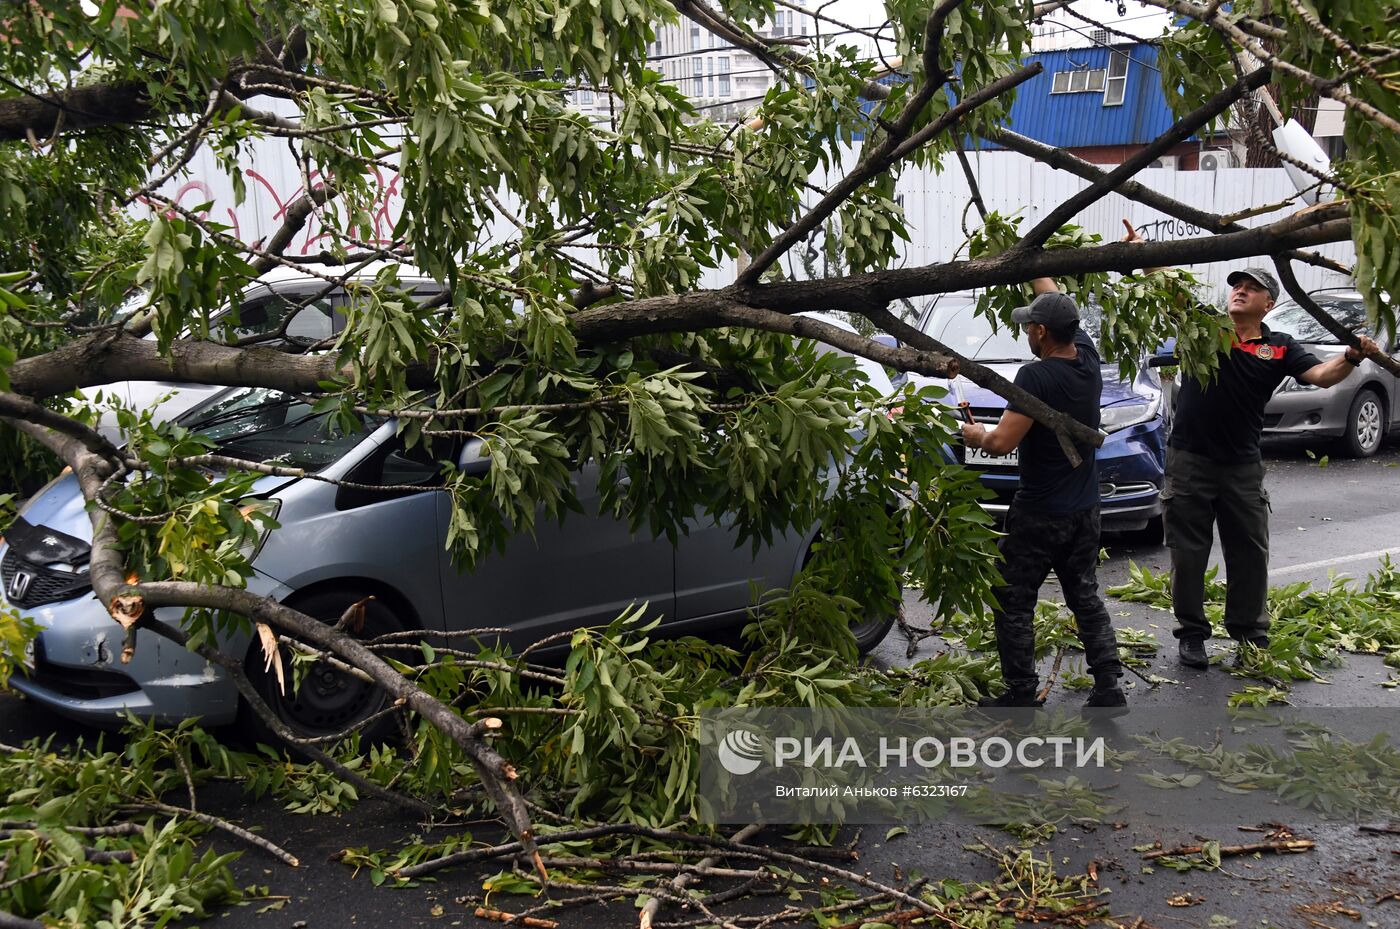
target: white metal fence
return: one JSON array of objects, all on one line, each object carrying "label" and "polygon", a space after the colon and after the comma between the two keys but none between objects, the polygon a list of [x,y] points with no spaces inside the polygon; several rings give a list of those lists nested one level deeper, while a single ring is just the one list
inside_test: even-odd
[{"label": "white metal fence", "polygon": [[[196,157],[188,177],[167,183],[163,193],[187,207],[210,202],[209,218],[232,226],[234,234],[248,243],[267,239],[281,223],[285,209],[303,193],[306,183],[283,145],[256,143],[241,168],[249,197],[236,205],[231,182],[207,153]],[[963,222],[970,191],[956,160],[950,156],[941,170],[908,169],[898,181],[897,193],[907,214],[912,241],[903,247],[902,266],[917,266],[951,260],[964,242]],[[1027,230],[1046,212],[1088,185],[1077,177],[1011,152],[972,152],[969,157],[987,208],[1006,214],[1020,213]],[[1283,170],[1230,168],[1213,171],[1146,170],[1136,180],[1175,199],[1212,212],[1227,214],[1283,200],[1295,191]],[[1188,238],[1204,234],[1198,228],[1111,193],[1084,211],[1073,221],[1112,242],[1122,236],[1122,218],[1131,220],[1146,237],[1158,240]],[[386,245],[402,204],[399,178],[385,171],[378,181],[382,195],[375,213],[375,239]],[[288,257],[320,252],[326,237],[314,219],[289,247]],[[1308,288],[1346,284],[1341,275],[1298,264],[1299,280]],[[1239,263],[1191,267],[1214,289],[1216,297],[1223,297],[1225,276]],[[1348,265],[1355,259],[1350,241],[1322,247],[1319,251]],[[736,270],[731,266],[704,275],[701,286],[718,287],[733,281]],[[1243,221],[1249,226],[1273,221],[1298,207],[1291,205],[1278,212]],[[799,256],[784,258],[784,267],[792,276],[805,277]],[[853,149],[844,155],[841,174],[853,168],[857,155]],[[970,212],[967,221],[976,224],[976,213]],[[323,182],[313,174],[311,185]]]}]

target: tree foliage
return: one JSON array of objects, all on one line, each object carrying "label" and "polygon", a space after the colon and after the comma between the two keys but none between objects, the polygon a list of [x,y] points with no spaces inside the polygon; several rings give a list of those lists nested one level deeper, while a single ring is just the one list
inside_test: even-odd
[{"label": "tree foliage", "polygon": [[[1203,212],[1131,185],[1152,147],[1111,173],[1060,156],[1037,154],[1090,180],[1087,190],[1027,231],[1013,218],[985,215],[965,258],[896,269],[901,243],[917,235],[895,201],[894,182],[905,165],[938,164],[971,135],[1021,147],[1000,127],[1016,88],[1038,70],[1024,61],[1036,8],[1024,0],[901,0],[888,4],[902,63],[897,80],[838,42],[795,47],[744,25],[776,11],[770,1],[544,0],[498,4],[421,0],[162,0],[139,4],[35,1],[7,10],[0,54],[0,210],[9,233],[0,244],[0,402],[9,475],[34,466],[34,442],[72,466],[93,513],[95,592],[145,627],[216,658],[216,623],[253,620],[309,640],[380,681],[475,765],[518,832],[529,825],[479,727],[344,635],[242,591],[252,540],[269,522],[239,508],[259,469],[210,457],[207,441],[135,409],[118,413],[130,443],[119,450],[91,430],[96,413],[75,390],[131,379],[264,386],[304,395],[344,420],[395,413],[411,442],[445,434],[483,439],[492,467],[483,475],[450,470],[451,546],[467,566],[516,532],[578,509],[571,472],[597,461],[604,504],[639,530],[675,538],[695,514],[735,520],[747,542],[821,526],[811,570],[833,603],[892,608],[912,575],[944,616],[982,611],[995,576],[992,530],[976,505],[976,482],[939,456],[955,430],[933,387],[882,398],[843,355],[819,351],[812,338],[904,371],[965,376],[1017,399],[1064,440],[1098,441],[1097,433],[1031,402],[995,374],[909,327],[887,309],[896,300],[988,287],[983,310],[1004,320],[1026,280],[1047,275],[1106,309],[1106,352],[1130,367],[1144,348],[1176,335],[1191,370],[1208,371],[1224,327],[1183,297],[1189,277],[1140,268],[1268,255],[1332,265],[1305,249],[1350,238],[1357,246],[1357,280],[1380,323],[1395,328],[1388,296],[1398,292],[1396,18],[1384,0],[1339,5],[1157,2],[1192,21],[1163,41],[1162,78],[1187,134],[1235,107],[1267,78],[1284,101],[1315,91],[1345,104],[1348,158],[1329,179],[1347,200],[1246,228],[1214,215],[1199,240],[1104,244],[1068,222],[1111,189],[1198,222]],[[210,216],[167,196],[198,150],[211,151],[232,177],[254,141],[272,139],[291,151],[307,188],[269,238],[248,245]],[[782,78],[736,125],[715,124],[645,59],[658,27],[684,17],[758,56]],[[347,327],[332,342],[289,354],[239,340],[227,311],[256,276],[285,265],[351,293]],[[591,745],[610,738],[608,714],[670,704],[667,693],[628,693],[621,707],[577,681],[581,712],[568,737]],[[776,259],[813,235],[842,250],[845,272],[824,280],[785,280]],[[385,241],[374,223],[382,170],[398,173],[404,206]],[[797,313],[841,310],[901,339],[896,349]],[[566,103],[579,87],[610,94],[613,118],[591,122]],[[323,254],[293,258],[286,246],[312,220],[324,230]],[[751,262],[731,287],[700,289],[701,276],[740,256]],[[413,300],[405,282],[420,272],[444,286],[442,298]],[[858,164],[844,179],[822,181],[858,132]],[[156,622],[155,606],[191,606],[184,631]]]}]

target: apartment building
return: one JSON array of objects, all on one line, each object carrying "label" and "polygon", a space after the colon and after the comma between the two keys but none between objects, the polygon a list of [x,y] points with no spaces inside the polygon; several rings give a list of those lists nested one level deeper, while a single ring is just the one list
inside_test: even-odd
[{"label": "apartment building", "polygon": [[[648,62],[666,81],[679,89],[711,118],[720,121],[736,118],[762,99],[774,83],[775,75],[755,57],[744,50],[733,47],[692,21],[683,18],[677,23],[661,27],[648,49]],[[771,20],[758,23],[754,31],[761,37],[776,38],[811,35],[811,19],[797,9],[779,8]],[[609,94],[580,88],[572,93],[572,104],[587,116],[600,119],[609,119],[616,104]],[[805,6],[805,0],[797,0],[792,6]]]}]

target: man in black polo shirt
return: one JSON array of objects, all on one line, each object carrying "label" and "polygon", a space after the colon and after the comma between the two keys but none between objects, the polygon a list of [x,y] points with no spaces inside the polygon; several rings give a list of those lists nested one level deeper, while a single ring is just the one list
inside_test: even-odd
[{"label": "man in black polo shirt", "polygon": [[[1004,585],[996,589],[995,631],[1006,692],[997,698],[980,701],[983,706],[1020,707],[1039,705],[1033,620],[1039,589],[1053,567],[1077,622],[1077,628],[1095,684],[1085,707],[1113,717],[1127,712],[1125,696],[1118,683],[1122,670],[1111,620],[1098,594],[1096,573],[1100,533],[1098,472],[1094,446],[1077,445],[1081,463],[1072,467],[1052,430],[1036,422],[1011,402],[993,430],[972,422],[961,427],[966,444],[999,456],[1019,447],[1019,487],[1005,519],[1005,536],[1000,540]],[[1101,360],[1093,343],[1079,325],[1078,307],[1047,278],[1032,282],[1038,296],[1012,314],[1013,322],[1024,326],[1032,353],[1040,360],[1019,368],[1014,383],[1046,404],[1093,428],[1100,424]]]},{"label": "man in black polo shirt", "polygon": [[1228,581],[1224,624],[1231,637],[1243,645],[1266,646],[1269,623],[1266,607],[1268,571],[1268,496],[1263,486],[1264,468],[1259,446],[1265,405],[1285,376],[1323,388],[1344,380],[1365,356],[1378,351],[1372,339],[1361,337],[1362,352],[1350,347],[1324,364],[1287,334],[1273,332],[1261,322],[1278,297],[1279,286],[1274,276],[1262,268],[1247,268],[1227,276],[1231,289],[1227,308],[1235,329],[1235,341],[1228,353],[1222,353],[1216,380],[1204,385],[1194,378],[1183,378],[1168,446],[1164,502],[1166,537],[1172,560],[1171,585],[1181,663],[1203,669],[1209,664],[1203,645],[1212,632],[1204,610],[1204,579],[1212,544],[1212,523],[1218,527]]}]

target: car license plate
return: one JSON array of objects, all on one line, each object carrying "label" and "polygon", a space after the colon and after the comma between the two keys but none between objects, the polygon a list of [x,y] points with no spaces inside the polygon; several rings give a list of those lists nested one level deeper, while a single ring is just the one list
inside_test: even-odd
[{"label": "car license plate", "polygon": [[980,448],[966,447],[965,464],[991,468],[1017,468],[1019,463],[1018,450],[1014,449],[1004,456],[994,456]]}]

